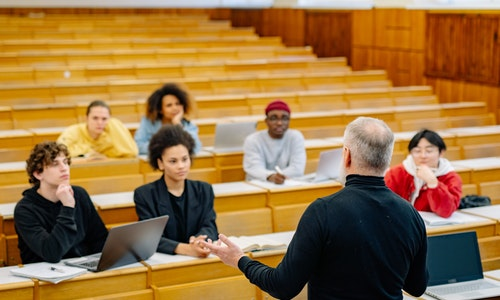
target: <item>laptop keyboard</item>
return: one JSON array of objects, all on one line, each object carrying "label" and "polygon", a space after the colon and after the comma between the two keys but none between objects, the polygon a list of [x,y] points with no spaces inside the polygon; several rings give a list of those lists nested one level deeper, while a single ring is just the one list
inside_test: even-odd
[{"label": "laptop keyboard", "polygon": [[96,268],[99,262],[99,260],[97,259],[93,259],[95,260],[91,260],[84,262],[83,262],[79,264],[85,267],[92,268]]},{"label": "laptop keyboard", "polygon": [[443,295],[475,291],[499,287],[487,281],[481,282],[473,282],[460,285],[455,285],[435,287],[429,287],[428,289],[430,293],[439,295]]}]

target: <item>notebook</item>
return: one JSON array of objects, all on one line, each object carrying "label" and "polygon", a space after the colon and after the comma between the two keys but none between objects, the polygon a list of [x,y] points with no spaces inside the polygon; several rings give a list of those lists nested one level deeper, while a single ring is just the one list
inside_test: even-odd
[{"label": "notebook", "polygon": [[316,172],[307,174],[296,179],[296,180],[310,182],[319,182],[338,179],[340,175],[340,167],[342,162],[343,152],[342,147],[337,149],[329,150],[320,152],[320,155]]},{"label": "notebook", "polygon": [[81,267],[96,272],[118,267],[148,259],[155,253],[164,229],[168,220],[169,216],[160,216],[162,217],[153,218],[123,225],[111,228],[101,253],[94,254],[74,259],[65,260],[64,263],[70,266]]},{"label": "notebook", "polygon": [[474,230],[470,232],[464,232],[432,236],[428,237],[427,265],[429,273],[429,280],[426,294],[435,298],[440,299],[454,300],[479,299],[498,296],[500,295],[500,283],[492,279],[484,278],[476,233]]},{"label": "notebook", "polygon": [[219,123],[216,124],[214,146],[214,152],[231,152],[242,151],[244,142],[246,137],[250,134],[255,132],[257,127],[257,121],[251,121],[249,122]]}]

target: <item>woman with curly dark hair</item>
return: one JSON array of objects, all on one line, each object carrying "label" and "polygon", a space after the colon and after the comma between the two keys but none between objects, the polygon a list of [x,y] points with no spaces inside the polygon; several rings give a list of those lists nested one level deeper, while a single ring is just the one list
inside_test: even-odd
[{"label": "woman with curly dark hair", "polygon": [[45,261],[55,263],[64,258],[78,257],[90,254],[101,252],[108,232],[103,222],[97,212],[87,192],[82,187],[70,185],[70,169],[71,159],[68,149],[64,144],[53,142],[45,142],[35,145],[26,163],[26,168],[32,188],[23,191],[23,197],[17,204],[14,211],[15,228],[18,235],[18,245],[23,264]]},{"label": "woman with curly dark hair", "polygon": [[134,200],[137,214],[140,220],[152,218],[168,214],[170,218],[166,226],[158,247],[158,252],[187,255],[198,257],[206,257],[211,252],[200,245],[200,240],[211,239],[216,239],[218,234],[216,223],[216,215],[214,209],[214,193],[211,185],[205,182],[187,179],[191,164],[191,160],[195,143],[191,135],[184,130],[178,125],[165,125],[153,136],[149,145],[149,163],[156,170],[162,171],[163,175],[157,180],[137,188],[134,192]]},{"label": "woman with curly dark hair", "polygon": [[193,108],[191,99],[188,93],[178,85],[174,83],[167,83],[152,93],[146,103],[146,115],[141,118],[139,127],[135,133],[134,138],[139,149],[139,154],[147,154],[149,142],[152,136],[164,125],[170,124],[173,125],[179,125],[192,136],[195,141],[194,153],[197,153],[201,148],[201,143],[198,137],[198,127],[192,122],[188,120],[186,116],[190,113]]}]

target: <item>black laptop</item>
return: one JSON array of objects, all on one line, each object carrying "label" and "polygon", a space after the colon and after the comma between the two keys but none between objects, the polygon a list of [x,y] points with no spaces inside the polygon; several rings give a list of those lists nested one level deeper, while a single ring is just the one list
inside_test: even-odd
[{"label": "black laptop", "polygon": [[470,232],[464,232],[431,236],[428,237],[427,265],[429,273],[429,278],[428,287],[425,293],[437,299],[458,300],[480,299],[484,298],[500,296],[500,282],[495,280],[483,277],[483,272],[476,232],[472,231]]},{"label": "black laptop", "polygon": [[160,216],[162,217],[153,218],[123,225],[111,228],[101,253],[94,254],[78,258],[69,259],[63,262],[68,265],[85,268],[91,271],[96,272],[118,267],[148,259],[155,253],[161,237],[169,217],[167,216]]}]

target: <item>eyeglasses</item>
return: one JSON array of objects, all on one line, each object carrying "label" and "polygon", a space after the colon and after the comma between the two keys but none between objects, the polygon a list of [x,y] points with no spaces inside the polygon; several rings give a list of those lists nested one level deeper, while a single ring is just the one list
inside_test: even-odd
[{"label": "eyeglasses", "polygon": [[431,147],[423,149],[419,148],[413,148],[410,152],[412,155],[419,156],[423,154],[430,155],[431,155],[435,154],[439,152],[439,148],[437,147]]},{"label": "eyeglasses", "polygon": [[277,116],[273,115],[267,118],[270,122],[272,122],[276,123],[280,121],[286,123],[284,122],[288,122],[290,121],[290,117],[288,116],[284,116],[280,118]]}]

